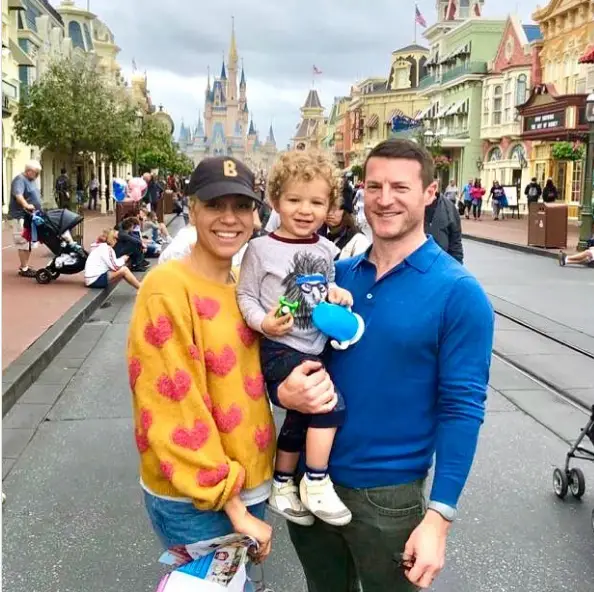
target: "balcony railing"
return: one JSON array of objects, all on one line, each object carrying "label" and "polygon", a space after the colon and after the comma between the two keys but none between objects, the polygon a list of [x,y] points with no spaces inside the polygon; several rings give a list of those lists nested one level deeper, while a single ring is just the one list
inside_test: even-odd
[{"label": "balcony railing", "polygon": [[10,115],[13,108],[18,100],[18,86],[12,83],[2,79],[2,107],[3,115]]},{"label": "balcony railing", "polygon": [[442,84],[450,82],[460,77],[472,74],[487,74],[487,62],[469,62],[442,73],[441,80]]},{"label": "balcony railing", "polygon": [[466,127],[442,127],[437,130],[436,135],[442,139],[450,138],[461,139],[465,139],[469,138],[469,129]]},{"label": "balcony railing", "polygon": [[436,75],[429,75],[420,79],[419,84],[419,89],[423,89],[428,87],[434,84],[438,81],[438,76]]}]

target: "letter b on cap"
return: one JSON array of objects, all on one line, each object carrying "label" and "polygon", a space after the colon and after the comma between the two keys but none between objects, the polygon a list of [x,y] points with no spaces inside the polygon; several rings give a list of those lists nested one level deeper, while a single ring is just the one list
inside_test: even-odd
[{"label": "letter b on cap", "polygon": [[231,160],[225,160],[223,164],[224,174],[227,177],[236,177],[239,175],[238,174],[235,162]]}]

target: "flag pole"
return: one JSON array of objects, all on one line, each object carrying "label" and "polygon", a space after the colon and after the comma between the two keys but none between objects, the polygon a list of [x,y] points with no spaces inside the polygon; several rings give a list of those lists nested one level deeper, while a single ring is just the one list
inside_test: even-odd
[{"label": "flag pole", "polygon": [[417,20],[416,16],[417,6],[415,3],[414,12],[414,44],[418,43],[417,42]]}]

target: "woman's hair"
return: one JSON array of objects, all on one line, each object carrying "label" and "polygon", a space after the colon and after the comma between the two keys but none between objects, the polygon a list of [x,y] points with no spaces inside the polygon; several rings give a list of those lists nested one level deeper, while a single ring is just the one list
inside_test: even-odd
[{"label": "woman's hair", "polygon": [[291,181],[303,181],[308,182],[318,178],[325,180],[328,184],[330,189],[329,198],[329,209],[334,209],[340,206],[341,201],[342,181],[339,171],[329,156],[315,150],[295,150],[284,153],[273,166],[268,177],[267,194],[271,204],[278,203],[287,183]]},{"label": "woman's hair", "polygon": [[342,220],[339,226],[341,228],[346,228],[350,230],[355,230],[359,231],[360,229],[353,214],[347,211],[342,208],[343,214]]},{"label": "woman's hair", "polygon": [[480,189],[481,185],[481,180],[477,178],[478,179],[475,179],[474,185],[475,187],[479,187]]},{"label": "woman's hair", "polygon": [[122,226],[121,224],[122,229],[126,231],[131,229],[135,227],[136,226],[140,225],[140,220],[136,217],[132,216],[127,218],[125,218],[122,222]]},{"label": "woman's hair", "polygon": [[117,231],[113,229],[103,229],[100,235],[97,237],[96,242],[99,243],[107,243],[111,241],[116,239],[117,235]]},{"label": "woman's hair", "polygon": [[152,221],[153,219],[154,221],[157,217],[156,213],[153,211],[148,211],[146,214],[147,218]]}]

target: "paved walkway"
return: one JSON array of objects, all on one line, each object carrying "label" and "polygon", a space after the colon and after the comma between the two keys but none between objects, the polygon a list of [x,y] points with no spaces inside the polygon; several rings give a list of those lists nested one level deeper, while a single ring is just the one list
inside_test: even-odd
[{"label": "paved walkway", "polygon": [[[494,221],[489,213],[483,212],[483,217],[480,222],[478,221],[462,219],[462,229],[464,234],[477,237],[499,241],[506,243],[527,246],[528,229],[527,224],[527,217],[518,218],[508,218],[498,221]],[[579,227],[577,222],[571,221],[568,224],[568,242],[567,249],[571,251],[575,250],[577,246],[579,237]]]}]

